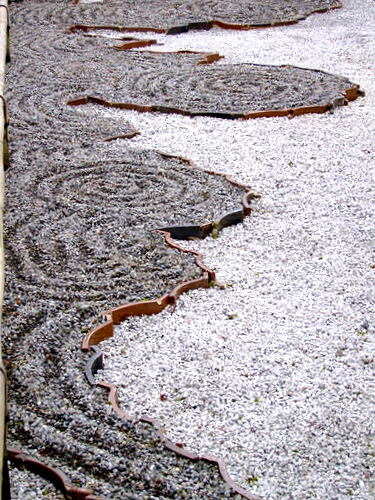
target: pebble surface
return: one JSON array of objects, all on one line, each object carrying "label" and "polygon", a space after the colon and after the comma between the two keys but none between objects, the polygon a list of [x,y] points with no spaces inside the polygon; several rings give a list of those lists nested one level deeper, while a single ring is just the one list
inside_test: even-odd
[{"label": "pebble surface", "polygon": [[181,28],[185,29],[191,23],[206,23],[217,19],[231,24],[250,25],[269,25],[281,22],[295,22],[317,11],[326,9],[337,8],[340,4],[339,0],[264,0],[260,2],[256,0],[238,0],[234,2],[228,2],[224,0],[195,0],[188,2],[184,0],[149,0],[146,7],[136,0],[128,0],[125,10],[123,0],[105,0],[105,9],[102,5],[103,0],[79,0],[75,10],[83,20],[88,12],[87,19],[91,21],[96,20],[97,24],[106,25],[108,21],[116,20],[116,25],[127,26],[138,26],[165,29]]},{"label": "pebble surface", "polygon": [[64,500],[65,497],[49,482],[45,480],[38,475],[32,473],[25,469],[18,469],[14,467],[11,467],[9,473],[11,486],[12,498],[14,500],[22,500],[26,499],[31,500],[42,498],[46,500]]},{"label": "pebble surface", "polygon": [[157,50],[212,50],[224,54],[227,62],[254,62],[262,64],[286,64],[319,69],[344,76],[360,84],[367,95],[332,114],[233,122],[203,118],[125,114],[131,123],[142,133],[134,141],[140,148],[149,147],[191,158],[202,167],[226,173],[262,193],[262,200],[256,203],[251,217],[241,225],[223,230],[218,238],[190,244],[205,255],[205,264],[214,269],[226,290],[193,291],[181,298],[173,315],[166,312],[152,318],[135,318],[118,327],[114,339],[102,344],[105,351],[105,370],[99,377],[119,385],[121,405],[134,415],[145,414],[159,418],[171,438],[198,452],[207,452],[224,458],[232,478],[265,499],[373,499],[375,494],[375,461],[373,408],[375,363],[375,291],[374,202],[375,160],[374,139],[375,77],[374,2],[344,0],[342,10],[313,16],[298,25],[258,31],[228,33],[215,30],[205,33],[192,33],[158,41],[166,44]]},{"label": "pebble surface", "polygon": [[[4,222],[6,265],[2,334],[4,363],[8,372],[9,418],[8,445],[62,471],[74,486],[90,489],[99,497],[124,499],[169,498],[235,498],[239,496],[221,479],[217,465],[201,461],[195,464],[172,453],[164,447],[150,425],[125,421],[116,416],[106,401],[106,391],[89,385],[84,372],[87,355],[81,352],[81,343],[86,332],[100,321],[104,310],[127,302],[158,297],[185,280],[200,276],[194,257],[177,252],[165,245],[163,237],[155,231],[160,225],[209,222],[216,212],[238,206],[243,190],[230,185],[223,177],[196,171],[178,158],[168,158],[151,151],[133,149],[127,140],[104,142],[109,136],[132,135],[136,130],[122,117],[106,119],[92,107],[79,110],[66,104],[69,99],[109,81],[112,65],[98,40],[84,40],[67,32],[76,10],[71,0],[62,2],[12,2],[10,10],[11,26],[11,62],[7,65],[6,94],[9,114],[10,166],[6,173],[6,208]],[[13,473],[12,486],[14,497],[28,495],[31,488],[43,497],[44,483],[26,475]],[[87,69],[86,65],[102,75],[102,80]],[[98,67],[98,53],[106,63]]]}]

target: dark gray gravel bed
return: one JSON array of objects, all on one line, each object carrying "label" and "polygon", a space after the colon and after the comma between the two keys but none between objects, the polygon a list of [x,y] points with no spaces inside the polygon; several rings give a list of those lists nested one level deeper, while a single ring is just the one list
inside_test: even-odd
[{"label": "dark gray gravel bed", "polygon": [[[64,92],[59,92],[59,102],[56,102],[56,94],[44,97],[45,108],[41,109],[32,91],[32,84],[39,85],[37,73],[29,71],[25,80],[24,97],[26,105],[38,110],[31,117],[42,113],[48,116],[43,119],[47,121],[51,112],[57,114],[57,104],[62,105],[63,101],[89,95],[110,101],[177,108],[186,112],[244,114],[255,111],[281,109],[326,104],[338,98],[353,85],[348,79],[323,72],[287,66],[269,66],[252,64],[228,65],[223,62],[196,66],[202,60],[203,54],[182,53],[178,54],[115,50],[118,40],[88,37],[79,32],[68,34],[66,29],[76,18],[76,7],[62,3],[54,4],[52,12],[50,3],[43,3],[32,8],[26,2],[24,8],[15,8],[13,24],[25,26],[22,35],[17,41],[17,50],[28,53],[28,67],[39,64],[43,58],[43,79],[54,80],[58,74],[60,90],[64,87]],[[111,13],[113,24],[121,25],[121,16],[107,4],[101,7],[102,14]],[[118,135],[127,132],[127,127],[123,125],[125,132],[118,130]],[[31,32],[25,27],[37,25]],[[95,7],[91,6],[86,15],[93,14],[90,9]],[[115,130],[107,135],[116,135]],[[58,56],[59,66],[55,65]]]},{"label": "dark gray gravel bed", "polygon": [[[102,24],[112,22],[114,18],[123,26],[144,26],[162,29],[185,26],[191,23],[208,22],[214,20],[219,20],[229,23],[244,25],[266,25],[278,23],[296,21],[304,18],[314,12],[341,6],[339,0],[265,0],[261,2],[257,0],[238,0],[234,2],[228,2],[224,0],[196,0],[187,2],[186,0],[148,0],[147,4],[134,0],[106,0],[93,3],[86,0],[78,3],[75,7],[74,14],[77,23],[94,22]],[[72,0],[61,0],[57,3],[67,4]],[[50,3],[46,0],[37,3],[43,4]]]},{"label": "dark gray gravel bed", "polygon": [[11,467],[9,472],[12,492],[12,500],[22,500],[26,499],[31,500],[42,498],[46,500],[64,500],[64,495],[58,490],[52,484],[41,477],[31,472],[24,468]]},{"label": "dark gray gravel bed", "polygon": [[244,115],[251,112],[271,110],[291,109],[306,106],[325,105],[343,97],[346,90],[355,86],[349,79],[320,71],[286,66],[270,66],[251,64],[228,65],[224,63],[214,63],[207,65],[197,65],[203,55],[184,53],[178,54],[145,52],[108,53],[99,47],[97,59],[87,63],[83,73],[89,78],[81,80],[81,85],[87,87],[84,91],[75,93],[75,97],[80,97],[84,94],[98,97],[111,102],[129,103],[142,106],[160,106],[180,110],[185,113]]},{"label": "dark gray gravel bed", "polygon": [[17,292],[20,303],[25,306],[37,285],[39,298],[45,300],[80,301],[80,307],[91,309],[90,302],[103,303],[150,298],[165,292],[183,280],[198,277],[200,271],[194,264],[194,258],[177,253],[164,244],[162,235],[156,232],[157,228],[179,224],[211,222],[222,211],[239,206],[242,190],[224,184],[221,178],[197,171],[174,159],[165,159],[157,154],[124,149],[116,158],[104,150],[100,160],[86,162],[69,155],[65,163],[56,162],[52,164],[38,152],[33,159],[31,150],[27,155],[31,162],[30,167],[20,163],[11,168],[7,176],[8,192],[7,214],[5,223],[9,272],[14,271],[14,278],[22,280],[22,285]]},{"label": "dark gray gravel bed", "polygon": [[[145,151],[133,151],[127,141],[104,143],[101,138],[132,132],[132,127],[119,116],[116,122],[106,120],[92,107],[82,112],[65,104],[77,86],[87,57],[96,58],[98,53],[85,45],[85,51],[76,50],[76,41],[55,25],[60,11],[72,7],[69,3],[58,3],[49,29],[34,17],[34,2],[11,4],[12,31],[11,36],[12,60],[8,67],[7,96],[9,105],[11,165],[6,174],[6,206],[5,223],[6,279],[3,334],[4,360],[8,370],[10,409],[9,444],[61,469],[73,483],[94,489],[95,494],[111,498],[231,498],[236,496],[221,479],[216,467],[203,463],[191,463],[164,449],[148,425],[122,422],[106,404],[106,394],[98,388],[89,388],[83,372],[86,359],[80,348],[84,333],[94,325],[103,310],[126,302],[157,297],[183,281],[201,275],[192,258],[167,247],[155,229],[161,226],[212,220],[213,216],[239,204],[242,190],[230,186],[224,179],[195,170],[176,159]],[[30,22],[21,22],[25,11]]]},{"label": "dark gray gravel bed", "polygon": [[[16,445],[24,450],[27,454],[58,468],[67,474],[72,484],[76,486],[94,489],[95,494],[111,498],[141,499],[152,498],[215,498],[240,498],[219,477],[215,466],[202,462],[192,463],[167,451],[160,443],[151,427],[144,424],[125,422],[114,414],[109,414],[104,404],[98,405],[101,392],[95,389],[90,395],[84,396],[74,406],[74,410],[69,410],[69,422],[66,418],[66,407],[60,409],[61,414],[53,416],[47,423],[43,415],[18,407],[19,417],[23,419],[24,431]],[[39,444],[38,451],[48,456],[41,458],[36,449],[29,444],[27,438],[31,433]]]}]

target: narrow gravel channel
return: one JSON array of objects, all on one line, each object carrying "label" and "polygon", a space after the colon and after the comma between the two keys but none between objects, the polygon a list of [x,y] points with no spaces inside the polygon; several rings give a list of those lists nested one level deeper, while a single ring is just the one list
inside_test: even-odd
[{"label": "narrow gravel channel", "polygon": [[233,478],[254,493],[269,499],[347,499],[369,500],[375,497],[375,427],[373,415],[375,387],[375,221],[375,123],[375,75],[374,3],[369,0],[344,0],[342,10],[314,16],[297,25],[269,30],[229,33],[217,30],[176,36],[172,39],[158,35],[158,41],[166,44],[157,50],[211,50],[224,54],[227,62],[245,62],[265,64],[286,64],[323,70],[350,78],[364,89],[367,96],[331,114],[232,122],[217,119],[140,115],[133,112],[103,111],[103,117],[125,116],[141,134],[132,141],[140,148],[147,147],[191,158],[201,166],[223,172],[261,192],[263,197],[243,225],[225,229],[218,238],[190,244],[205,254],[205,263],[214,269],[226,290],[193,291],[181,298],[173,316],[166,312],[152,318],[133,319],[117,329],[115,338],[105,343],[105,370],[98,377],[118,384],[122,406],[135,415],[145,414],[159,418],[170,437],[190,449],[223,457]]}]

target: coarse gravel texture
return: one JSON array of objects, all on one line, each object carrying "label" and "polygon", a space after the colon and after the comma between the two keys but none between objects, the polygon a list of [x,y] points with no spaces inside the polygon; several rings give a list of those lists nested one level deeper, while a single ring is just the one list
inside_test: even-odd
[{"label": "coarse gravel texture", "polygon": [[[214,215],[239,206],[243,190],[230,185],[222,176],[210,175],[192,168],[185,162],[146,150],[134,150],[126,140],[103,142],[108,137],[133,133],[136,129],[123,117],[105,119],[94,107],[81,110],[67,106],[66,102],[86,80],[82,72],[86,61],[97,58],[96,46],[79,45],[65,30],[58,9],[66,15],[72,3],[44,4],[52,15],[47,23],[38,17],[43,8],[35,2],[11,3],[11,61],[7,67],[7,96],[10,124],[9,131],[11,164],[6,173],[6,207],[4,223],[6,278],[3,318],[3,353],[9,381],[9,445],[63,471],[74,485],[85,487],[106,498],[234,498],[239,497],[222,481],[217,467],[208,463],[192,463],[164,449],[151,425],[122,422],[106,403],[106,392],[98,388],[90,388],[83,372],[87,357],[80,348],[84,334],[98,321],[103,310],[131,301],[154,298],[171,291],[178,284],[201,274],[192,257],[170,249],[156,230],[160,226],[211,221]],[[28,484],[14,486],[14,498],[23,498]]]},{"label": "coarse gravel texture", "polygon": [[106,0],[102,2],[94,2],[90,0],[79,0],[76,11],[82,22],[87,19],[91,22],[95,19],[102,25],[112,20],[115,15],[122,26],[138,26],[163,29],[165,30],[177,27],[187,27],[192,23],[206,23],[216,19],[231,24],[236,24],[244,26],[259,25],[269,25],[282,22],[295,22],[317,11],[339,7],[341,3],[337,0],[264,0],[260,2],[256,0],[238,0],[234,2],[228,2],[224,0],[148,0],[147,4],[134,0]]},{"label": "coarse gravel texture", "polygon": [[[230,33],[215,31],[182,35],[169,39],[157,37],[167,45],[157,50],[216,50],[233,63],[288,64],[319,69],[348,77],[362,86],[367,96],[331,114],[231,122],[217,119],[143,115],[132,112],[121,112],[141,133],[132,143],[192,158],[200,166],[225,172],[262,193],[262,200],[256,203],[251,217],[242,225],[225,229],[217,240],[209,238],[200,243],[189,243],[204,253],[206,266],[213,267],[225,288],[190,292],[181,298],[173,315],[166,312],[152,318],[133,318],[117,329],[114,339],[101,344],[105,352],[105,371],[97,376],[119,385],[121,405],[133,414],[146,414],[160,419],[169,437],[184,444],[186,448],[223,457],[233,479],[267,499],[373,499],[375,494],[375,425],[373,416],[375,368],[375,311],[374,180],[375,39],[374,35],[375,7],[371,0],[344,0],[342,10],[311,17],[298,25],[267,30]],[[120,112],[106,110],[102,116],[120,116]]]},{"label": "coarse gravel texture", "polygon": [[[287,64],[281,66],[256,64],[252,63],[228,64],[225,58],[210,64],[201,64],[207,54],[211,52],[209,46],[197,53],[183,52],[158,52],[158,45],[142,51],[118,51],[114,49],[122,45],[117,41],[118,32],[109,30],[90,31],[90,37],[82,30],[74,30],[70,35],[70,45],[75,45],[75,51],[91,50],[83,66],[76,64],[72,59],[70,69],[72,73],[79,71],[76,88],[71,87],[72,99],[90,96],[99,98],[111,103],[123,103],[141,106],[159,106],[184,113],[201,114],[211,114],[216,113],[236,116],[259,111],[291,109],[306,106],[321,106],[340,100],[345,94],[346,90],[357,85],[347,78],[321,71],[295,67]],[[171,36],[156,35],[160,45],[165,44],[166,51],[170,44]],[[137,39],[149,39],[147,34],[137,34]]]},{"label": "coarse gravel texture", "polygon": [[39,476],[30,472],[26,469],[11,467],[9,473],[11,485],[12,499],[28,499],[28,500],[44,498],[46,500],[64,500],[63,494],[56,489],[51,483]]},{"label": "coarse gravel texture", "polygon": [[[345,90],[355,85],[347,77],[285,65],[281,66],[252,64],[227,64],[225,59],[218,63],[197,66],[207,52],[212,52],[209,46],[199,54],[187,53],[155,53],[151,51],[115,51],[114,46],[119,43],[109,38],[88,37],[79,32],[68,33],[67,27],[72,24],[80,9],[69,4],[27,3],[12,8],[15,26],[25,26],[20,39],[15,32],[11,42],[28,55],[28,72],[18,89],[23,91],[23,106],[30,106],[30,116],[27,121],[41,127],[64,115],[72,117],[73,123],[78,120],[73,111],[60,111],[65,103],[73,99],[89,95],[113,102],[122,102],[140,105],[164,106],[199,113],[246,113],[258,111],[327,104],[343,96]],[[103,139],[132,132],[132,128],[120,121],[117,125],[112,124]],[[63,130],[59,126],[47,140],[63,141],[64,146],[72,140],[69,127]],[[38,71],[30,71],[31,63],[43,60],[43,77],[40,87]],[[86,133],[92,139],[101,133],[100,128],[96,132],[94,118]],[[43,91],[43,81],[47,81],[42,108],[38,98]],[[59,87],[51,94],[48,89],[53,81],[59,81]],[[174,37],[164,36],[166,47]],[[121,25],[121,20],[112,13],[112,19]],[[57,67],[55,57],[63,55]],[[102,12],[112,12],[108,5]],[[38,86],[39,92],[35,94],[34,85]],[[28,26],[38,28],[30,32]],[[44,127],[38,133],[44,135]]]},{"label": "coarse gravel texture", "polygon": [[[345,91],[356,86],[349,79],[320,71],[299,68],[288,65],[279,66],[248,64],[226,64],[226,62],[197,65],[204,54],[175,53],[132,52],[128,51],[112,58],[105,53],[105,58],[96,61],[84,70],[90,78],[89,92],[94,96],[115,104],[123,103],[141,106],[159,106],[168,108],[170,112],[181,112],[187,114],[222,114],[236,117],[259,111],[292,109],[307,106],[322,106],[344,98]],[[110,72],[102,66],[111,67]],[[75,96],[81,98],[81,92]],[[96,71],[97,78],[93,77]]]}]

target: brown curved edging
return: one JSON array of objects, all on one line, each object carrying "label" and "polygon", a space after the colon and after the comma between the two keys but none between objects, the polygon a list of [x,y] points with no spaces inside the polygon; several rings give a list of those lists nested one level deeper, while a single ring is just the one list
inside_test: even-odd
[{"label": "brown curved edging", "polygon": [[183,283],[179,285],[173,290],[169,296],[169,304],[174,305],[181,294],[186,292],[190,290],[202,288],[207,288],[209,284],[209,275],[206,271],[202,277],[188,282]]},{"label": "brown curved edging", "polygon": [[[108,402],[119,416],[127,420],[133,420],[130,414],[120,407],[118,397],[118,388],[113,384],[105,381],[95,382],[94,374],[100,368],[102,361],[102,350],[97,346],[101,341],[113,336],[113,326],[132,316],[149,315],[157,314],[169,306],[173,308],[180,295],[189,290],[200,288],[207,288],[212,283],[221,286],[216,282],[215,273],[204,266],[202,254],[182,247],[173,240],[169,231],[158,230],[165,238],[166,243],[171,247],[183,252],[195,255],[197,265],[202,271],[202,277],[182,283],[173,289],[171,293],[154,300],[125,304],[105,311],[102,316],[106,321],[93,329],[85,335],[82,345],[82,350],[87,353],[92,347],[94,352],[86,364],[85,372],[90,385],[97,385],[108,390]],[[194,462],[201,460],[213,463],[218,467],[222,479],[237,493],[249,500],[262,500],[261,498],[246,491],[237,485],[228,474],[224,462],[220,459],[206,455],[200,455],[185,449],[181,443],[175,443],[166,436],[158,419],[146,416],[142,416],[139,421],[153,426],[159,439],[166,448],[175,453]],[[258,194],[250,190],[242,197],[243,215],[248,215],[251,199],[260,198]],[[184,226],[195,234],[198,229],[203,237],[213,231],[213,223],[209,223],[202,226]],[[218,174],[237,186],[241,186],[241,184],[230,180],[225,174]],[[183,161],[187,162],[192,166],[196,166],[193,162],[185,158],[177,157]],[[226,216],[219,220],[224,220]],[[242,185],[244,189],[248,188]]]},{"label": "brown curved edging", "polygon": [[[236,493],[249,500],[263,500],[262,498],[245,490],[238,485],[230,478],[223,460],[206,454],[200,455],[185,449],[181,443],[175,443],[164,434],[161,423],[158,419],[146,416],[141,416],[138,421],[152,425],[154,428],[158,437],[163,445],[169,450],[184,458],[188,459],[194,462],[203,461],[211,463],[218,467],[221,476],[224,482],[228,484]],[[106,389],[109,391],[108,397],[108,401],[111,405],[114,411],[122,418],[126,420],[133,420],[131,416],[125,411],[121,409],[118,399],[118,389],[114,384],[102,381],[95,384]],[[91,500],[92,497],[82,497],[86,500]],[[90,379],[94,379],[93,375],[91,375]]]},{"label": "brown curved edging", "polygon": [[113,336],[113,322],[111,317],[103,324],[99,325],[92,330],[86,334],[82,343],[82,351],[88,352],[91,346],[99,344],[100,342],[109,338]]},{"label": "brown curved edging", "polygon": [[97,31],[103,30],[104,31],[116,31],[120,33],[125,33],[140,32],[144,33],[147,32],[151,32],[159,34],[163,34],[167,31],[165,29],[161,29],[148,27],[125,27],[109,25],[104,25],[100,26],[76,24],[71,26],[67,30],[68,33],[73,33],[79,31],[89,32],[94,30]]},{"label": "brown curved edging", "polygon": [[[225,57],[216,52],[214,53],[209,53],[203,52],[184,49],[185,50],[171,51],[173,52],[163,51],[162,54],[189,54],[200,55],[202,56],[200,60],[194,64],[196,65],[194,66],[209,64],[213,63],[225,58]],[[148,53],[156,54],[160,54],[160,52],[156,51],[149,50]]]},{"label": "brown curved edging", "polygon": [[224,481],[232,487],[236,492],[242,496],[251,500],[264,500],[263,498],[257,495],[250,494],[245,490],[237,485],[230,477],[228,473],[226,468],[225,463],[221,458],[217,458],[209,455],[203,454],[205,455],[200,456],[200,459],[207,462],[216,464],[219,468],[220,473]]},{"label": "brown curved edging", "polygon": [[[360,90],[359,85],[352,85],[354,86],[343,90],[342,95],[335,98],[333,102],[329,102],[324,105],[319,105],[303,106],[294,108],[276,109],[263,110],[239,113],[200,111],[191,111],[167,106],[157,105],[140,105],[133,103],[112,102],[93,96],[86,96],[69,100],[66,105],[73,106],[83,105],[89,103],[97,104],[108,108],[132,110],[140,112],[158,112],[168,114],[177,114],[185,116],[194,117],[202,116],[211,117],[234,120],[235,119],[244,119],[242,120],[270,117],[287,117],[291,118],[305,114],[321,114],[330,111],[340,106],[347,105],[349,101],[354,101],[357,97],[365,95],[364,91]],[[206,61],[204,59],[196,64],[207,64],[213,61]],[[209,54],[208,57],[212,56],[216,56],[216,54]]]},{"label": "brown curved edging", "polygon": [[332,110],[338,107],[347,105],[349,102],[354,101],[357,97],[365,95],[365,92],[359,88],[359,85],[352,85],[354,86],[344,90],[342,96],[336,97],[333,101],[323,105],[315,105],[277,110],[266,110],[247,113],[242,117],[244,120],[268,117],[284,117],[293,118],[300,115],[307,114],[322,114]]},{"label": "brown curved edging", "polygon": [[[121,45],[114,45],[113,48],[119,51],[125,50],[129,50],[135,48],[140,48],[147,47],[152,45],[157,44],[157,40],[153,39],[142,39],[130,37],[123,37],[119,39],[122,41]],[[85,32],[89,32],[90,30],[96,28],[89,27],[85,27],[78,25],[79,29],[74,26],[68,29],[68,33],[72,33],[80,30]],[[114,30],[111,31],[122,31],[118,29]]]},{"label": "brown curved edging", "polygon": [[[185,33],[189,31],[207,31],[215,27],[227,30],[234,30],[241,31],[255,29],[269,28],[293,25],[301,21],[306,19],[308,15],[323,13],[341,8],[342,4],[340,0],[336,0],[336,5],[329,7],[324,7],[316,9],[310,12],[305,16],[297,17],[287,21],[282,21],[259,24],[243,24],[231,23],[215,19],[208,21],[198,21],[185,24],[178,26],[173,26],[169,28],[161,29],[150,27],[135,27],[101,26],[74,25],[70,27],[68,31],[71,33],[80,30],[82,30],[86,32],[90,30],[112,30],[122,32],[122,33],[139,31],[140,32],[151,32],[170,35]],[[80,0],[72,0],[72,4],[78,4]]]},{"label": "brown curved edging", "polygon": [[113,326],[120,323],[129,317],[137,316],[158,314],[162,311],[169,305],[174,305],[177,297],[183,292],[192,289],[208,287],[208,276],[195,280],[188,281],[176,287],[172,292],[157,299],[125,304],[114,308],[104,312],[102,316],[106,319],[105,323],[97,326],[85,335],[82,344],[82,351],[87,352],[91,346],[96,345],[105,340],[113,336]]},{"label": "brown curved edging", "polygon": [[108,403],[111,404],[116,413],[122,418],[128,421],[132,421],[133,419],[126,411],[121,409],[119,405],[118,396],[118,390],[117,386],[111,383],[103,381],[99,382],[95,384],[97,385],[104,388],[104,389],[108,389],[109,392],[108,397]]},{"label": "brown curved edging", "polygon": [[[136,28],[129,28],[101,26],[72,25],[67,31],[69,33],[73,33],[79,31],[89,32],[90,31],[100,31],[109,30],[123,33],[128,32],[135,32]],[[225,57],[217,53],[207,53],[185,49],[171,52],[162,52],[165,54],[202,54],[202,59],[194,65],[199,65],[210,64],[224,58]],[[142,48],[157,44],[156,39],[124,39],[124,43],[120,45],[114,45],[113,48],[119,51],[124,50],[129,50],[135,48]],[[153,32],[160,33],[165,31],[161,30],[150,30]],[[140,28],[138,32],[144,32],[147,28]],[[148,53],[160,53],[150,50],[149,49]]]},{"label": "brown curved edging", "polygon": [[107,317],[110,316],[114,326],[124,321],[128,317],[144,315],[151,315],[160,313],[169,303],[169,295],[167,294],[155,300],[149,300],[126,304],[110,309],[103,314]]},{"label": "brown curved edging", "polygon": [[199,65],[210,64],[224,58],[224,56],[223,56],[218,53],[211,53],[202,57],[201,61],[197,62],[196,65]]},{"label": "brown curved edging", "polygon": [[345,98],[349,101],[353,101],[359,96],[365,96],[365,92],[364,91],[360,89],[358,85],[354,85],[354,86],[348,89],[346,89],[345,94]]},{"label": "brown curved edging", "polygon": [[169,305],[174,305],[177,299],[182,293],[192,289],[201,288],[207,288],[210,282],[215,282],[215,276],[214,272],[205,267],[202,261],[203,255],[197,252],[186,249],[173,242],[169,233],[165,231],[158,231],[165,235],[165,241],[169,246],[185,253],[190,253],[196,256],[196,265],[202,270],[203,276],[197,279],[188,281],[174,288],[170,294],[166,294],[158,299],[143,301],[121,305],[106,311],[101,315],[106,321],[94,328],[85,335],[81,347],[84,352],[88,352],[91,347],[113,336],[113,326],[120,323],[129,317],[136,316],[158,314]]},{"label": "brown curved edging", "polygon": [[86,96],[84,97],[78,98],[67,101],[67,105],[72,106],[85,105],[83,104],[92,103],[97,104],[105,107],[121,109],[134,110],[140,112],[153,112],[153,106],[146,106],[128,103],[114,103],[103,100],[103,99],[92,96]]},{"label": "brown curved edging", "polygon": [[165,434],[162,429],[161,424],[158,420],[151,417],[146,416],[142,416],[138,421],[149,424],[154,427],[159,438],[166,448],[194,462],[200,461],[200,456],[196,453],[186,450],[182,447],[184,446],[179,443],[173,443]]},{"label": "brown curved edging", "polygon": [[[82,350],[87,353],[91,347],[113,336],[113,326],[122,322],[127,318],[132,316],[149,315],[157,314],[163,310],[169,305],[174,306],[176,300],[183,292],[200,287],[207,288],[211,283],[221,288],[221,284],[217,283],[215,273],[203,264],[203,256],[201,253],[191,250],[185,248],[176,243],[171,235],[172,229],[181,229],[181,227],[167,228],[158,230],[164,237],[166,242],[170,247],[178,250],[184,253],[190,253],[196,257],[196,264],[202,271],[202,278],[189,281],[177,286],[171,293],[154,300],[124,304],[104,312],[102,316],[106,321],[94,328],[85,335],[82,344]],[[188,164],[192,167],[205,172],[211,175],[217,175],[222,177],[228,182],[237,187],[242,187],[245,191],[241,201],[244,215],[250,215],[251,210],[250,205],[251,200],[260,198],[262,196],[250,188],[234,180],[228,175],[206,170],[200,167],[191,160],[184,157],[158,152],[162,156],[168,158],[175,158],[183,162]],[[195,236],[199,234],[200,238],[206,237],[213,229],[213,223],[208,223],[201,226],[185,226]],[[218,225],[226,216],[217,223]],[[188,236],[183,239],[189,239]],[[225,227],[224,223],[221,227]]]},{"label": "brown curved edging", "polygon": [[157,43],[156,40],[150,39],[141,40],[137,39],[133,39],[135,40],[126,41],[125,40],[123,44],[114,46],[115,49],[119,51],[124,50],[129,50],[135,48],[140,48],[147,47],[153,45]]},{"label": "brown curved edging", "polygon": [[103,139],[103,142],[110,142],[119,139],[131,139],[141,134],[140,133],[139,131],[135,131],[129,133],[116,136],[106,137],[108,138]]},{"label": "brown curved edging", "polygon": [[64,496],[68,500],[95,500],[99,497],[94,496],[92,490],[72,486],[68,478],[61,470],[52,467],[34,458],[26,456],[21,450],[11,448],[7,448],[7,457],[9,461],[17,467],[24,467],[31,472],[42,477],[53,484]]},{"label": "brown curved edging", "polygon": [[203,273],[207,273],[208,275],[209,283],[213,282],[216,284],[215,276],[215,272],[206,267],[203,263],[203,254],[195,251],[186,249],[175,242],[171,236],[171,233],[167,231],[157,230],[164,235],[165,241],[170,247],[182,252],[183,253],[190,253],[196,256],[196,260],[195,261],[197,266],[201,269]]}]

